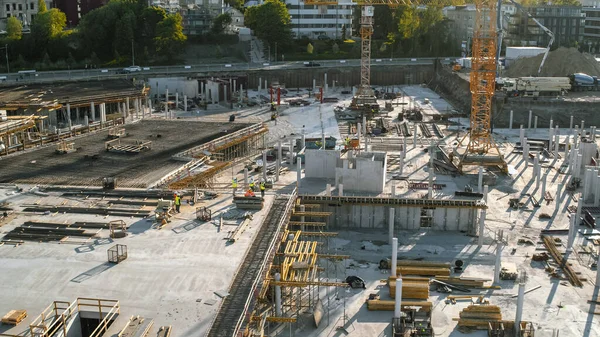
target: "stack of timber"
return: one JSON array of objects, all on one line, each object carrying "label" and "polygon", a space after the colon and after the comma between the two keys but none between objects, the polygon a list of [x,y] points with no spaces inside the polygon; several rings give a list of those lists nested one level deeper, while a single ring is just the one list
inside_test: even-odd
[{"label": "stack of timber", "polygon": [[453,320],[458,320],[458,327],[470,327],[480,329],[488,329],[489,325],[489,322],[496,322],[502,320],[502,316],[501,311],[499,307],[494,305],[470,305],[461,311],[459,315],[460,318]]},{"label": "stack of timber", "polygon": [[562,268],[564,272],[567,276],[570,282],[573,286],[582,287],[583,283],[582,282],[576,273],[571,267],[567,260],[563,258],[562,254],[558,250],[556,246],[555,241],[553,237],[549,235],[542,235],[542,239],[546,248],[557,264]]},{"label": "stack of timber", "polygon": [[88,231],[84,229],[74,228],[46,227],[36,227],[23,225],[14,229],[6,234],[3,238],[3,240],[20,240],[40,242],[50,242],[63,241],[70,237],[76,237],[91,238],[96,236],[96,231]]},{"label": "stack of timber", "polygon": [[264,199],[261,197],[234,197],[233,202],[235,203],[237,208],[242,209],[262,209],[264,205]]},{"label": "stack of timber", "polygon": [[1,321],[3,324],[16,325],[17,325],[27,317],[27,311],[25,310],[10,310],[7,314],[2,317]]},{"label": "stack of timber", "polygon": [[22,226],[40,227],[57,228],[64,228],[85,229],[109,229],[109,222],[84,222],[64,223],[52,222],[38,221],[32,220],[34,221],[25,221]]},{"label": "stack of timber", "polygon": [[397,266],[397,275],[407,275],[430,276],[436,277],[439,276],[450,276],[450,263],[429,262],[425,261],[419,261],[407,260],[405,261],[398,261]]},{"label": "stack of timber", "polygon": [[[409,277],[402,277],[402,299],[412,299],[427,300],[429,297],[429,278]],[[388,279],[388,283],[391,297],[395,299],[396,289],[396,278],[391,277]]]},{"label": "stack of timber", "polygon": [[[373,311],[393,311],[395,306],[395,301],[391,300],[367,300],[367,306],[368,310]],[[424,301],[407,301],[403,300],[401,303],[401,307],[421,307],[421,310],[428,312],[431,311],[433,305],[432,302]]]},{"label": "stack of timber", "polygon": [[104,207],[84,207],[66,206],[44,205],[32,205],[31,207],[27,207],[22,211],[27,212],[50,212],[67,213],[90,214],[107,215],[129,217],[147,217],[151,215],[151,211],[137,209]]},{"label": "stack of timber", "polygon": [[451,284],[452,285],[469,287],[476,288],[484,288],[484,283],[492,280],[487,279],[475,278],[457,277],[441,276],[437,276],[436,279],[445,283]]}]

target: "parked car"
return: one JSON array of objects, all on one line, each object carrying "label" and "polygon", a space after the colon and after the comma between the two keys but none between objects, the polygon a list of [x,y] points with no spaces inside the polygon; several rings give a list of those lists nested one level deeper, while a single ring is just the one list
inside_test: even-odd
[{"label": "parked car", "polygon": [[307,67],[317,67],[321,65],[319,63],[311,62],[313,61],[309,62],[308,62],[304,64]]},{"label": "parked car", "polygon": [[325,35],[320,35],[316,38],[318,38],[318,40],[329,40],[330,38],[329,36]]},{"label": "parked car", "polygon": [[137,66],[130,66],[123,69],[123,70],[125,73],[138,72],[142,70],[141,67]]}]

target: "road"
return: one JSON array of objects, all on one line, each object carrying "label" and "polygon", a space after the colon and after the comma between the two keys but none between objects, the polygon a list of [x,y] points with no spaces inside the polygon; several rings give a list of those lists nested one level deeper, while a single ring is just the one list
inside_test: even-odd
[{"label": "road", "polygon": [[[0,74],[0,81],[5,84],[47,82],[71,80],[96,79],[107,79],[156,76],[175,76],[193,73],[212,73],[236,71],[290,69],[307,69],[306,62],[298,61],[296,62],[276,62],[259,64],[243,63],[216,64],[180,65],[170,66],[142,67],[141,72],[123,73],[123,68],[108,68],[53,71],[42,71],[38,72],[34,70],[23,72],[6,74]],[[372,59],[371,66],[399,65],[431,65],[436,58],[397,58],[395,59]],[[360,67],[360,59],[351,60],[329,60],[315,61],[321,68]],[[451,58],[438,58],[449,63]]]}]

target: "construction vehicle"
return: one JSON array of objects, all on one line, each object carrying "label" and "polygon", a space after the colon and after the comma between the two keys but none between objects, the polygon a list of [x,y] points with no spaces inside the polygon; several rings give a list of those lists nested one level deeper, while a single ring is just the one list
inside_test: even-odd
[{"label": "construction vehicle", "polygon": [[514,96],[530,96],[553,95],[558,95],[563,94],[572,89],[570,77],[521,77],[519,78],[505,78],[497,81],[502,84],[502,91]]}]

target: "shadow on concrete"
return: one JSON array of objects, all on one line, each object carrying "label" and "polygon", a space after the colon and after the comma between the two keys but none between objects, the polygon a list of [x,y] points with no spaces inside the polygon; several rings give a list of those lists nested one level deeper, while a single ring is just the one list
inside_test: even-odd
[{"label": "shadow on concrete", "polygon": [[143,219],[138,221],[137,221],[132,224],[127,228],[127,232],[135,235],[136,234],[140,234],[152,228],[154,223],[153,221],[149,221],[148,219]]},{"label": "shadow on concrete", "polygon": [[177,234],[182,234],[190,231],[202,225],[203,224],[199,222],[194,220],[189,222],[188,222],[176,227],[172,228],[172,231]]},{"label": "shadow on concrete", "polygon": [[111,238],[100,238],[95,240],[92,244],[80,246],[74,249],[76,253],[88,253],[94,251],[96,246],[98,246],[110,244],[114,242]]},{"label": "shadow on concrete", "polygon": [[102,264],[93,268],[82,273],[70,280],[72,282],[77,283],[81,283],[93,277],[98,275],[115,266],[117,264],[109,263],[111,262],[106,262]]}]

